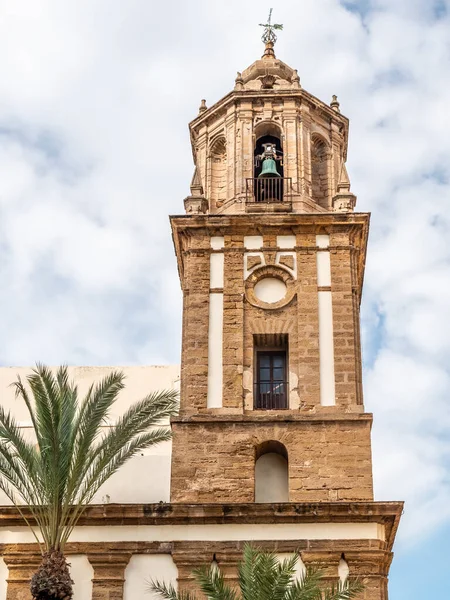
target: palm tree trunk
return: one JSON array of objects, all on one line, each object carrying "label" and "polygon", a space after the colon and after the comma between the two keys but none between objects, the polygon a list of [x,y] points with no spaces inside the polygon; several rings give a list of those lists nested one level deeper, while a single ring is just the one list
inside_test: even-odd
[{"label": "palm tree trunk", "polygon": [[43,555],[41,564],[37,572],[32,576],[30,588],[32,596],[34,600],[71,600],[73,596],[73,582],[70,576],[69,566],[64,555],[59,550],[51,550]]}]

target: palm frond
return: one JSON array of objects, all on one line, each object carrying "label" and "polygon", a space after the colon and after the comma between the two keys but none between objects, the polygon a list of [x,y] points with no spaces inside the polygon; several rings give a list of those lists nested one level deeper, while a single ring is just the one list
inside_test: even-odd
[{"label": "palm frond", "polygon": [[[92,443],[84,450],[84,454],[76,459],[78,463],[77,468],[74,473],[75,480],[70,486],[72,502],[85,495],[81,493],[82,482],[86,482],[87,474],[93,467],[93,463],[107,464],[108,458],[115,453],[119,452],[122,447],[132,439],[156,425],[162,420],[174,414],[178,407],[178,393],[173,390],[168,391],[156,392],[131,406],[117,422],[115,426],[104,437],[97,446],[92,447]],[[155,438],[155,442],[149,441],[149,445],[164,440]],[[100,422],[96,427],[99,428]]]},{"label": "palm frond", "polygon": [[323,577],[323,572],[317,569],[309,567],[305,569],[305,570],[299,578],[294,580],[292,584],[287,591],[285,598],[285,600],[322,600],[322,597],[320,589],[320,583]]},{"label": "palm frond", "polygon": [[69,478],[72,453],[76,431],[74,424],[77,408],[77,404],[78,390],[76,386],[69,383],[68,368],[64,366],[57,369],[56,378],[60,403],[60,418],[58,426],[58,438],[60,449],[60,455],[59,474],[60,480],[59,485],[61,497],[63,495]]},{"label": "palm frond", "polygon": [[110,410],[124,386],[124,376],[121,372],[113,371],[96,385],[92,384],[83,400],[73,423],[74,436],[71,444],[70,465],[67,478],[66,493],[62,508],[62,522],[66,523],[72,505],[76,504],[82,482],[91,464],[94,444],[101,432],[101,427],[107,419]]},{"label": "palm frond", "polygon": [[163,582],[156,580],[150,580],[148,583],[148,590],[155,592],[159,594],[163,600],[198,600],[196,595],[186,591],[177,591],[173,585],[171,584],[168,585]]},{"label": "palm frond", "polygon": [[[249,544],[245,544],[243,552],[243,558],[238,566],[240,595],[232,588],[226,584],[224,577],[219,569],[206,565],[197,568],[192,573],[204,595],[210,600],[352,600],[365,588],[359,581],[338,583],[329,587],[323,586],[323,572],[314,568],[306,568],[300,578],[296,578],[296,567],[299,557],[298,553],[280,562],[276,554],[264,551]],[[192,594],[181,591],[177,592],[173,586],[157,581],[151,581],[149,590],[156,592],[165,600],[196,600]]]},{"label": "palm frond", "polygon": [[238,565],[239,586],[241,591],[242,600],[254,600],[257,596],[256,565],[259,556],[262,552],[257,548],[255,548],[249,544],[245,544],[243,552],[243,560]]},{"label": "palm frond", "polygon": [[351,600],[360,594],[364,590],[364,585],[358,580],[348,580],[348,579],[344,582],[340,581],[336,584],[334,584],[328,589],[324,591],[323,600]]},{"label": "palm frond", "polygon": [[[25,515],[20,505],[17,501],[16,495],[14,492],[15,488],[8,484],[7,479],[0,473],[0,489],[14,505],[25,522],[30,529],[42,553],[42,542],[37,535],[35,529]],[[39,530],[40,530],[42,534],[42,527],[39,525],[39,521],[37,521]],[[45,542],[45,536],[44,539]]]},{"label": "palm frond", "polygon": [[236,592],[228,585],[226,583],[223,575],[219,568],[205,565],[196,569],[192,572],[202,591],[206,597],[216,600],[237,600]]},{"label": "palm frond", "polygon": [[99,456],[98,460],[93,464],[91,469],[88,473],[79,490],[79,494],[75,499],[70,513],[67,517],[61,530],[61,541],[62,547],[66,543],[73,529],[89,503],[103,484],[115,473],[131,458],[141,451],[160,442],[171,440],[171,432],[167,429],[159,429],[141,435],[121,447],[112,446],[105,449],[105,453]]},{"label": "palm frond", "polygon": [[88,503],[104,482],[110,477],[128,460],[138,452],[156,443],[170,439],[170,427],[154,427],[177,410],[177,393],[173,391],[151,394],[126,411],[115,427],[102,436],[103,426],[109,415],[110,410],[123,386],[123,373],[113,372],[96,385],[92,385],[81,404],[78,399],[78,388],[69,381],[68,367],[62,366],[54,373],[47,367],[39,364],[26,379],[27,387],[19,377],[14,384],[16,397],[24,401],[30,415],[37,441],[37,447],[27,441],[13,418],[0,405],[0,488],[17,507],[30,527],[32,526],[19,507],[27,504],[41,534],[46,550],[53,548],[61,550]]},{"label": "palm frond", "polygon": [[285,600],[286,592],[294,582],[294,578],[296,571],[296,567],[299,557],[297,552],[290,557],[286,558],[281,564],[278,560],[273,571],[271,586],[271,594],[270,596],[271,600]]},{"label": "palm frond", "polygon": [[8,477],[9,481],[15,485],[19,486],[18,491],[20,495],[26,503],[40,503],[45,501],[45,494],[41,479],[41,467],[38,454],[32,444],[26,441],[18,425],[11,415],[0,406],[0,451],[1,463],[4,471],[0,471],[4,476]]}]

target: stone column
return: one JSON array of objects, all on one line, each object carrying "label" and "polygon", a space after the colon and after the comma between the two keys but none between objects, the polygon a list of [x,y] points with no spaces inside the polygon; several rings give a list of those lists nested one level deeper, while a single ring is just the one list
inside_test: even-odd
[{"label": "stone column", "polygon": [[131,557],[131,553],[114,553],[112,552],[107,554],[103,553],[99,554],[92,553],[88,553],[88,558],[93,568],[94,572],[93,581],[92,600],[123,600],[124,585],[125,577],[124,578],[125,570]]},{"label": "stone column", "polygon": [[30,585],[31,579],[41,562],[42,558],[41,554],[36,552],[30,553],[22,550],[15,552],[15,551],[4,553],[3,558],[9,570],[7,582],[7,591],[6,600],[31,600]]}]

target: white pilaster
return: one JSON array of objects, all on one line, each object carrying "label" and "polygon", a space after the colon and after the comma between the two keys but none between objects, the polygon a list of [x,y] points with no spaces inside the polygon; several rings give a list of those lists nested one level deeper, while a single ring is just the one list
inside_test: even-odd
[{"label": "white pilaster", "polygon": [[322,289],[331,286],[330,252],[326,250],[329,246],[329,236],[325,235],[319,235],[315,237],[317,246],[321,250],[317,252],[317,270],[318,294],[319,331],[320,401],[321,405],[326,406],[332,406],[336,404],[335,393],[334,341],[333,330],[333,321],[332,294],[331,290]]},{"label": "white pilaster", "polygon": [[224,253],[216,250],[222,250],[224,246],[224,237],[213,237],[211,240],[211,248],[215,251],[210,254],[210,290],[214,290],[209,294],[209,319],[208,342],[208,378],[207,401],[207,408],[218,408],[222,407],[223,394],[223,312],[224,296],[223,292],[224,280]]}]

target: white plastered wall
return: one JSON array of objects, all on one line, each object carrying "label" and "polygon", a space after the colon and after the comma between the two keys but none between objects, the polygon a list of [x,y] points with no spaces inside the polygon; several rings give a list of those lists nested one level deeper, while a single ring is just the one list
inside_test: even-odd
[{"label": "white plastered wall", "polygon": [[[288,540],[307,539],[311,540],[350,539],[376,539],[384,541],[384,526],[376,523],[286,523],[274,524],[212,524],[168,525],[154,526],[150,525],[132,526],[90,526],[76,527],[71,536],[71,542],[120,542],[139,541],[148,542],[201,541],[278,540]],[[25,526],[7,529],[0,529],[0,543],[10,544],[25,543],[32,543],[34,539],[31,532]]]},{"label": "white plastered wall", "polygon": [[150,580],[156,580],[168,584],[172,584],[176,587],[178,572],[171,555],[167,554],[161,554],[159,555],[133,555],[125,571],[124,600],[156,600],[160,597],[148,590]]},{"label": "white plastered wall", "polygon": [[74,583],[74,593],[73,600],[84,600],[92,598],[92,589],[93,587],[92,580],[94,573],[93,569],[86,555],[71,555],[68,559],[71,576]]},{"label": "white plastered wall", "polygon": [[6,600],[7,588],[8,569],[3,559],[0,556],[0,600]]}]

